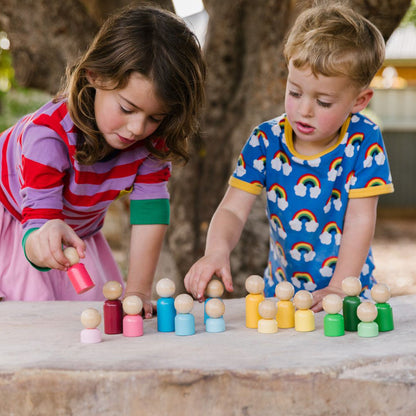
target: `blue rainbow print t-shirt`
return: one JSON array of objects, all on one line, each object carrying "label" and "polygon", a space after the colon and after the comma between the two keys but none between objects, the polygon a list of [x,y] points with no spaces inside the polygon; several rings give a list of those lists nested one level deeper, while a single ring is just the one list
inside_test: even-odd
[{"label": "blue rainbow print t-shirt", "polygon": [[[311,156],[304,156],[297,153],[293,145],[292,128],[284,115],[263,123],[255,128],[245,145],[239,157],[237,166],[229,182],[231,186],[253,194],[260,194],[265,187],[267,195],[267,211],[270,227],[270,247],[268,265],[265,271],[265,296],[274,296],[276,284],[286,279],[295,286],[295,290],[303,289],[313,291],[326,287],[333,275],[341,241],[345,214],[349,198],[369,197],[394,192],[387,156],[379,127],[359,112],[350,116],[342,126],[338,142],[332,147],[317,155]],[[374,281],[372,274],[374,267],[371,250],[370,250],[360,276],[364,291],[372,287]]]}]

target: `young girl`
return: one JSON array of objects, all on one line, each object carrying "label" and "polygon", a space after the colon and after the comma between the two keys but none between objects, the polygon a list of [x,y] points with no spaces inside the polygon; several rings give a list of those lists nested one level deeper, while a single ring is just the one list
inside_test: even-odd
[{"label": "young girl", "polygon": [[[177,158],[188,159],[186,141],[195,131],[200,108],[204,98],[205,68],[197,38],[176,15],[149,6],[124,9],[105,23],[86,52],[68,74],[64,91],[34,113],[26,116],[0,136],[1,159],[0,206],[0,296],[12,300],[98,300],[103,298],[102,287],[107,280],[123,281],[107,243],[100,232],[108,205],[125,192],[130,192],[132,233],[126,294],[138,294],[143,300],[147,318],[152,314],[150,299],[152,282],[169,216],[169,197],[167,185],[170,174],[170,161]],[[74,246],[95,284],[95,288],[80,296],[76,295],[66,273],[70,263],[63,253],[63,246]]]}]

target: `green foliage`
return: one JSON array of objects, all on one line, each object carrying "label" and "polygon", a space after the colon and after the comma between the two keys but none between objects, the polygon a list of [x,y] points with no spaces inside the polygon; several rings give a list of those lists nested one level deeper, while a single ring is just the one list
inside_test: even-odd
[{"label": "green foliage", "polygon": [[23,116],[34,111],[51,99],[51,96],[47,93],[32,89],[12,88],[2,97],[2,107],[0,113],[0,132],[11,126]]},{"label": "green foliage", "polygon": [[416,0],[412,0],[411,4],[408,10],[401,23],[401,25],[403,25],[412,24],[416,26]]}]

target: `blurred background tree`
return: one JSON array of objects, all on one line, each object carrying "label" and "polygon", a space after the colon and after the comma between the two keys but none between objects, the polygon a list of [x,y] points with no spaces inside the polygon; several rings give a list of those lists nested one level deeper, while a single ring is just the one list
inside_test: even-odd
[{"label": "blurred background tree", "polygon": [[[282,54],[282,48],[285,36],[298,13],[312,4],[312,0],[204,0],[204,6],[210,17],[204,47],[208,68],[206,107],[201,122],[201,132],[191,143],[193,157],[187,167],[175,169],[170,186],[172,195],[172,218],[167,237],[166,245],[157,277],[168,274],[179,283],[193,262],[203,254],[208,224],[226,188],[228,179],[234,168],[236,158],[250,131],[257,124],[283,112],[286,69]],[[67,63],[73,61],[89,42],[105,17],[118,8],[132,2],[125,0],[37,0],[2,0],[0,11],[0,29],[5,31],[11,42],[11,51],[16,80],[20,86],[36,88],[51,93],[57,92]],[[253,273],[262,274],[267,261],[268,245],[268,226],[264,214],[265,205],[263,198],[258,198],[240,241],[232,256],[232,268],[237,296],[242,296],[245,277]],[[344,0],[378,26],[386,40],[398,25],[411,4],[411,0]],[[115,248],[123,246],[128,232],[127,215],[128,204],[122,202],[113,215],[117,219],[124,218],[121,224],[108,233],[110,242]],[[135,1],[132,3],[152,3],[174,11],[172,0]],[[122,269],[125,261],[121,257]]]}]

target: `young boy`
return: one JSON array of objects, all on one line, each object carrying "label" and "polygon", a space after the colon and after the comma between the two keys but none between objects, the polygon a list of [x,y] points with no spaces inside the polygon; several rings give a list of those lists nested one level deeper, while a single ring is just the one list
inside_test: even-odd
[{"label": "young boy", "polygon": [[337,4],[317,6],[307,10],[298,17],[285,45],[284,54],[289,69],[285,97],[285,114],[261,124],[253,131],[241,153],[227,191],[212,219],[208,232],[205,255],[193,265],[185,277],[185,287],[196,298],[202,301],[207,283],[215,273],[222,279],[227,290],[232,292],[232,279],[230,271],[230,254],[238,241],[256,196],[265,188],[267,195],[267,211],[270,227],[270,243],[269,262],[264,274],[266,296],[274,296],[276,284],[284,279],[292,282],[296,290],[305,289],[314,292],[314,312],[322,309],[321,300],[328,293],[342,294],[341,283],[346,276],[359,276],[365,290],[374,284],[372,274],[374,267],[370,246],[375,229],[378,195],[394,192],[383,142],[378,126],[360,113],[368,105],[373,93],[368,86],[384,60],[384,41],[378,29],[366,19],[347,7]]}]

